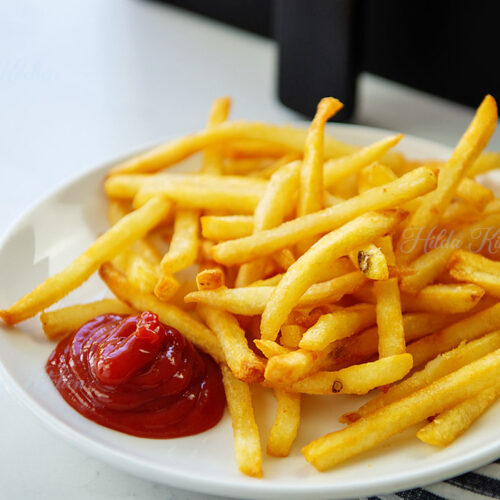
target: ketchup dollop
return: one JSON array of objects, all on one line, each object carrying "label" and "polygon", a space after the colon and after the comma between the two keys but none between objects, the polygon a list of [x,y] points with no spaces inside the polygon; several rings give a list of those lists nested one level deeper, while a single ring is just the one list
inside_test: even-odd
[{"label": "ketchup dollop", "polygon": [[138,316],[126,317],[114,314],[101,315],[88,322],[72,335],[59,343],[47,361],[46,370],[53,383],[67,403],[84,416],[104,426],[132,435],[150,438],[172,438],[196,434],[211,428],[219,422],[224,411],[225,399],[220,370],[211,357],[199,351],[176,330],[161,323],[156,314],[145,312]]}]

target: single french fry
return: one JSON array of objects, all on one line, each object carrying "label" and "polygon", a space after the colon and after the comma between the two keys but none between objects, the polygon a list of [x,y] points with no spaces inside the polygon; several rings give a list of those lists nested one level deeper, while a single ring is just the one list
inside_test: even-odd
[{"label": "single french fry", "polygon": [[262,456],[259,432],[255,420],[251,397],[250,388],[246,383],[237,379],[228,367],[223,364],[221,368],[228,409],[232,422],[235,451],[235,457],[239,469],[243,474],[254,477],[262,477]]},{"label": "single french fry", "polygon": [[[462,247],[474,250],[478,250],[484,245],[485,241],[490,241],[496,232],[497,228],[500,224],[500,214],[493,213],[479,221],[467,225],[456,233],[455,237],[445,244],[428,252],[423,254],[412,262],[411,266],[415,272],[411,275],[406,276],[401,279],[401,290],[406,293],[411,294],[415,294],[432,282],[446,269],[447,263],[450,257],[457,248]],[[412,247],[413,243],[408,242]]]},{"label": "single french fry", "polygon": [[175,220],[174,231],[169,250],[163,257],[160,265],[164,274],[172,274],[188,267],[195,262],[198,252],[199,241],[198,236],[199,212],[195,210],[187,210],[179,209],[176,213]]},{"label": "single french fry", "polygon": [[[425,199],[424,203],[413,213],[407,224],[405,232],[421,231],[425,236],[429,229],[436,225],[455,194],[458,186],[470,167],[477,158],[488,142],[495,129],[497,120],[497,108],[495,100],[488,94],[477,110],[474,118],[459,142],[447,163],[440,169],[437,189]],[[411,262],[421,253],[425,238],[418,238],[410,251],[403,251],[400,244],[397,251],[398,261],[404,264]]]},{"label": "single french fry", "polygon": [[379,340],[378,344],[379,357],[391,356],[397,354],[401,354],[405,352],[405,336],[398,281],[396,277],[383,281],[376,281],[374,284],[374,291],[377,299],[376,314]]},{"label": "single french fry", "polygon": [[225,360],[224,354],[214,333],[187,313],[174,305],[161,302],[152,294],[142,293],[128,282],[123,274],[116,269],[109,263],[103,263],[99,269],[99,274],[101,278],[108,287],[117,298],[137,311],[151,311],[158,315],[161,322],[176,329],[198,348],[209,354],[219,363],[223,363]]},{"label": "single french fry", "polygon": [[347,423],[352,422],[392,403],[410,395],[415,392],[427,386],[442,377],[500,348],[500,332],[497,331],[463,344],[432,359],[426,364],[424,368],[403,381],[390,387],[386,392],[382,392],[359,408],[357,411],[346,414],[341,417],[340,421]]},{"label": "single french fry", "polygon": [[[207,125],[208,130],[226,121],[231,105],[231,99],[228,97],[222,97],[214,100],[211,108]],[[219,147],[215,146],[211,146],[204,149],[201,170],[204,173],[222,174],[222,155]]]},{"label": "single french fry", "polygon": [[262,338],[274,340],[290,312],[299,302],[300,298],[308,288],[320,278],[324,266],[352,250],[388,232],[400,222],[406,215],[404,211],[389,210],[384,212],[365,214],[326,235],[316,243],[289,268],[273,292],[262,315],[261,328]]},{"label": "single french fry", "polygon": [[496,304],[471,316],[465,318],[437,332],[427,336],[407,345],[407,352],[413,355],[415,367],[418,367],[441,353],[449,350],[457,346],[463,341],[468,341],[500,328],[500,304]]},{"label": "single french fry", "polygon": [[181,285],[177,279],[173,275],[169,274],[160,273],[156,283],[153,291],[155,296],[160,300],[164,302],[168,302],[178,291]]},{"label": "single french fry", "polygon": [[500,262],[496,262],[477,254],[461,250],[457,250],[452,255],[448,263],[448,270],[453,278],[460,281],[465,281],[479,286],[492,296],[500,299]]},{"label": "single french fry", "polygon": [[305,332],[300,341],[299,347],[312,351],[320,351],[324,349],[331,343],[335,341],[355,334],[375,323],[375,309],[372,305],[366,304],[360,304],[354,306],[329,313],[321,316],[317,322]]},{"label": "single french fry", "polygon": [[[394,435],[470,397],[487,388],[491,385],[491,380],[500,379],[500,349],[485,356],[434,382],[430,385],[365,417],[360,419],[342,430],[329,434],[308,444],[302,451],[307,461],[320,471],[327,470],[345,460],[374,447]],[[381,361],[391,358],[383,358]]]},{"label": "single french fry", "polygon": [[324,133],[325,123],[338,111],[343,107],[342,103],[336,99],[329,97],[323,99],[319,102],[315,116],[311,123],[305,143],[304,150],[304,158],[300,170],[300,180],[299,197],[297,209],[297,215],[300,216],[315,212],[323,208],[323,169]]},{"label": "single french fry", "polygon": [[371,243],[350,253],[354,255],[354,260],[362,273],[368,278],[372,280],[387,280],[389,277],[389,268],[387,260],[381,248],[372,243]]},{"label": "single french fry", "polygon": [[278,404],[277,413],[267,441],[267,454],[278,457],[285,457],[289,455],[291,448],[296,437],[300,421],[300,406],[301,398],[300,394],[286,392],[279,390],[274,391]]},{"label": "single french fry", "polygon": [[205,305],[199,305],[196,310],[203,320],[215,334],[223,350],[227,364],[235,376],[239,379],[249,383],[254,383],[263,380],[265,365],[264,360],[258,357],[248,346],[244,331],[242,330],[237,321],[231,314]]},{"label": "single french fry", "polygon": [[427,286],[414,296],[404,295],[400,298],[405,312],[436,312],[456,314],[468,311],[475,307],[484,295],[484,290],[476,285],[468,284],[439,284]]},{"label": "single french fry", "polygon": [[412,367],[412,356],[405,353],[383,358],[376,361],[352,366],[336,371],[330,372],[324,371],[316,373],[306,378],[285,386],[286,390],[303,393],[327,395],[336,394],[365,394],[377,387],[396,382],[408,374]]},{"label": "single french fry", "polygon": [[90,245],[88,249],[63,270],[55,275],[48,278],[40,285],[20,299],[7,310],[0,311],[0,316],[7,324],[14,324],[29,318],[53,304],[86,281],[99,267],[102,263],[114,258],[123,248],[127,248],[135,241],[143,236],[162,221],[170,209],[170,203],[162,199],[153,199],[142,208],[126,216]]},{"label": "single french fry", "polygon": [[198,290],[211,290],[219,288],[225,285],[225,276],[224,272],[221,268],[217,266],[218,267],[211,267],[200,270],[197,274],[196,278],[196,282]]},{"label": "single french fry", "polygon": [[[146,152],[133,157],[120,163],[111,169],[111,174],[155,172],[176,163],[209,146],[230,140],[239,139],[250,139],[268,142],[296,152],[302,152],[307,134],[307,130],[286,126],[279,126],[256,122],[233,121],[228,123],[224,123],[206,130],[164,143]],[[329,136],[325,136],[325,157],[334,158],[349,154],[356,149],[352,146],[337,141]]]},{"label": "single french fry", "polygon": [[361,193],[375,187],[381,186],[397,179],[397,176],[391,168],[378,162],[375,162],[361,169],[358,175],[358,192]]},{"label": "single french fry", "polygon": [[433,421],[422,428],[417,433],[417,438],[431,445],[443,447],[449,445],[461,435],[495,402],[500,395],[500,383],[496,382],[493,386],[483,390],[471,398],[467,399],[437,416]]},{"label": "single french fry", "polygon": [[266,366],[264,375],[266,380],[277,384],[281,386],[292,384],[310,374],[318,364],[318,360],[328,354],[328,352],[315,352],[302,349],[297,349],[286,353],[277,355],[270,358]]},{"label": "single french fry", "polygon": [[97,316],[104,314],[121,314],[126,315],[135,314],[134,310],[119,300],[113,299],[104,299],[93,303],[75,305],[49,311],[45,311],[41,313],[40,318],[45,335],[51,340],[59,340],[75,331],[84,324]]},{"label": "single french fry", "polygon": [[409,200],[426,193],[435,188],[436,184],[436,176],[431,169],[424,167],[411,172],[391,183],[381,187],[372,189],[340,204],[328,208],[284,223],[275,228],[263,231],[258,234],[221,243],[215,246],[212,250],[213,257],[217,262],[228,265],[238,264],[271,254],[283,248],[291,247],[303,239],[333,230],[337,228],[356,217],[371,210],[377,210],[397,206]]},{"label": "single french fry", "polygon": [[212,240],[217,241],[234,239],[244,237],[252,234],[254,227],[254,217],[249,215],[216,216],[210,215],[205,215],[200,218],[201,226],[201,232],[203,237]]},{"label": "single french fry", "polygon": [[378,160],[388,151],[393,147],[404,137],[401,133],[381,140],[363,148],[347,156],[325,162],[324,169],[324,186],[328,188],[334,185],[340,180],[358,172],[363,168]]},{"label": "single french fry", "polygon": [[472,205],[479,210],[483,210],[495,197],[494,193],[491,190],[474,180],[466,177],[458,184],[456,195],[467,201]]},{"label": "single french fry", "polygon": [[[300,170],[300,162],[296,161],[284,166],[271,177],[264,195],[256,208],[254,216],[254,233],[277,226],[283,222],[285,216],[293,202],[296,193],[299,186]],[[238,272],[235,285],[238,287],[246,286],[257,280],[263,278],[266,263],[266,259],[256,259],[241,266]]]},{"label": "single french fry", "polygon": [[[237,314],[248,316],[262,314],[276,286],[249,286],[234,289],[223,287],[213,290],[198,291],[189,293],[185,298],[186,303],[198,303],[205,304]],[[343,296],[355,290],[365,282],[364,276],[358,272],[354,272],[323,282],[314,284],[302,295],[297,305],[301,307],[313,306],[340,300]]]},{"label": "single french fry", "polygon": [[255,339],[254,342],[258,349],[263,353],[265,357],[269,359],[275,356],[286,354],[292,352],[292,349],[282,346],[276,342],[268,340],[259,339]]}]

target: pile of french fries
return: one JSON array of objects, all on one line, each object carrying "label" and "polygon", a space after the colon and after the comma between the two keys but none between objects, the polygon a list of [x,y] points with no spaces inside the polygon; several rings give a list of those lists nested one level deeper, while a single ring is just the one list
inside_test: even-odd
[{"label": "pile of french fries", "polygon": [[[278,404],[275,420],[267,440],[268,455],[287,457],[300,427],[301,394],[331,397],[340,394],[364,394],[377,390],[372,400],[340,418],[348,426],[309,443],[301,452],[320,472],[372,447],[415,424],[423,425],[416,438],[433,445],[444,446],[456,440],[500,395],[500,261],[500,200],[474,177],[500,167],[500,153],[483,152],[497,124],[496,100],[487,95],[448,161],[412,160],[392,149],[403,137],[397,134],[363,147],[345,144],[325,134],[325,124],[343,105],[336,99],[324,97],[308,130],[262,123],[227,121],[231,101],[225,97],[214,101],[205,130],[161,145],[113,167],[105,181],[110,228],[65,270],[50,278],[0,314],[5,322],[12,325],[40,313],[43,329],[49,339],[61,339],[98,314],[152,311],[217,361],[221,368],[234,434],[236,460],[242,473],[256,477],[262,476],[261,441],[252,406],[250,384],[261,384],[274,392]],[[116,298],[54,310],[46,310],[97,271]],[[201,154],[200,171],[174,174],[165,170],[197,152]],[[187,270],[197,265],[196,277]]]}]

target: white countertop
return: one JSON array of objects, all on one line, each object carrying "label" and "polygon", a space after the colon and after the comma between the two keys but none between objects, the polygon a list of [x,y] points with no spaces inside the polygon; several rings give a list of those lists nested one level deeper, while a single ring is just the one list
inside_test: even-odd
[{"label": "white countertop", "polygon": [[[142,0],[44,0],[18,0],[0,3],[0,234],[4,234],[7,228],[23,209],[64,179],[148,142],[202,128],[212,99],[222,94],[234,97],[234,117],[265,120],[279,123],[299,120],[300,116],[281,105],[275,97],[276,48],[273,42],[161,4]],[[163,499],[193,500],[213,497],[184,492],[132,477],[75,450],[49,431],[10,395],[0,383],[0,499],[100,500],[140,498],[144,500]],[[473,110],[369,75],[360,78],[358,111],[355,122],[417,135],[453,146],[474,114]],[[500,150],[500,135],[498,131],[490,143],[490,149]]]}]

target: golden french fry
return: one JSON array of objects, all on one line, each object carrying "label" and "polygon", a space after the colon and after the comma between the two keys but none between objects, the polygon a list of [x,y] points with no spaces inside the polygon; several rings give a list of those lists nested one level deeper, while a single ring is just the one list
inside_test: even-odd
[{"label": "golden french fry", "polygon": [[468,311],[475,307],[484,295],[484,290],[476,285],[468,284],[438,284],[428,286],[423,289],[415,296],[406,295],[402,295],[401,300],[404,312],[425,312],[460,313]]},{"label": "golden french fry", "polygon": [[389,277],[389,269],[386,257],[380,248],[371,242],[370,244],[351,252],[355,257],[355,261],[361,272],[368,278],[372,280],[387,280]]},{"label": "golden french fry", "polygon": [[337,371],[330,372],[322,371],[286,386],[286,390],[303,393],[328,395],[335,394],[365,394],[377,387],[389,384],[398,381],[408,374],[412,367],[412,358],[410,354],[406,353],[383,358],[376,361],[357,365],[353,365]]},{"label": "golden french fry", "polygon": [[203,237],[212,240],[218,241],[239,238],[252,234],[254,227],[254,217],[242,215],[222,216],[205,215],[200,218],[201,226],[201,232]]},{"label": "golden french fry", "polygon": [[219,288],[225,286],[225,278],[224,271],[219,267],[211,267],[200,270],[197,274],[196,278],[196,282],[198,290],[211,290]]},{"label": "golden french fry", "polygon": [[142,291],[150,293],[153,292],[158,279],[158,265],[153,263],[141,255],[131,250],[127,249],[118,256],[119,259],[123,267],[123,271],[126,275],[128,280],[135,286]]},{"label": "golden french fry", "polygon": [[[443,213],[455,194],[458,186],[470,167],[477,158],[488,142],[495,129],[497,120],[497,108],[495,100],[489,94],[483,101],[476,112],[475,116],[468,128],[460,140],[449,160],[440,170],[437,189],[425,199],[424,203],[414,212],[408,222],[405,230],[410,232],[419,231],[426,235],[429,229],[436,225]],[[397,251],[398,261],[404,264],[412,261],[421,253],[425,238],[418,238],[410,250],[404,252],[400,244]]]},{"label": "golden french fry", "polygon": [[356,247],[363,245],[388,232],[400,222],[406,215],[404,211],[392,210],[378,213],[369,213],[359,217],[323,237],[295,262],[287,271],[273,292],[262,315],[261,328],[262,338],[274,340],[290,312],[299,302],[301,296],[305,293],[307,289],[321,277],[322,269],[328,262],[332,262]]},{"label": "golden french fry", "polygon": [[218,341],[214,333],[187,313],[174,305],[161,302],[152,294],[142,293],[128,282],[123,274],[114,268],[112,264],[108,263],[103,263],[99,269],[99,274],[101,278],[116,297],[129,306],[138,311],[151,311],[158,315],[160,321],[176,329],[198,348],[211,355],[214,359],[220,363],[225,362],[225,357]]},{"label": "golden french fry", "polygon": [[384,139],[363,148],[347,156],[325,162],[324,169],[324,184],[326,188],[333,186],[340,180],[358,172],[363,168],[378,160],[388,151],[393,147],[404,137],[401,133]]},{"label": "golden french fry", "polygon": [[243,263],[275,252],[280,249],[293,246],[303,239],[333,230],[367,211],[376,210],[397,206],[409,200],[426,193],[435,188],[436,184],[436,176],[431,169],[424,167],[411,172],[391,183],[381,187],[372,189],[340,204],[284,223],[277,227],[247,237],[221,243],[215,246],[212,250],[213,257],[217,262],[228,265]]},{"label": "golden french fry", "polygon": [[361,170],[358,175],[358,193],[361,193],[375,187],[381,186],[397,179],[397,176],[391,168],[378,162],[374,162]]},{"label": "golden french fry", "polygon": [[292,384],[297,381],[305,377],[318,366],[318,360],[329,353],[308,351],[303,349],[297,349],[289,352],[271,357],[266,366],[264,375],[266,380],[277,384],[281,386]]},{"label": "golden french fry", "polygon": [[199,305],[196,310],[203,320],[216,335],[224,352],[227,364],[235,376],[239,379],[249,383],[260,382],[263,378],[265,366],[264,360],[258,357],[248,346],[244,331],[242,330],[237,321],[231,314],[205,305]]},{"label": "golden french fry", "polygon": [[500,263],[491,260],[479,255],[461,250],[457,250],[452,255],[448,263],[448,269],[452,277],[460,281],[465,281],[479,286],[492,296],[500,299]]},{"label": "golden french fry", "polygon": [[[487,388],[491,385],[491,380],[500,379],[500,349],[485,356],[434,382],[430,385],[365,417],[360,419],[342,430],[329,434],[308,444],[302,451],[307,461],[321,471],[329,469],[347,459],[374,447],[394,435],[470,397]],[[391,358],[383,358],[381,361]]]},{"label": "golden french fry", "polygon": [[[248,286],[234,289],[223,287],[217,289],[191,292],[185,298],[186,303],[198,303],[205,304],[237,314],[248,316],[262,314],[276,286]],[[357,289],[366,280],[360,272],[354,272],[334,279],[312,285],[301,297],[297,305],[302,307],[319,305],[329,302],[335,302],[341,299],[344,295]]]},{"label": "golden french fry", "polygon": [[500,348],[500,332],[497,331],[486,335],[477,339],[461,345],[436,357],[428,362],[423,369],[415,373],[410,377],[401,382],[390,387],[386,392],[382,392],[359,408],[356,412],[349,413],[342,416],[340,421],[345,423],[352,422],[394,402],[400,400],[425,387],[440,378]]},{"label": "golden french fry", "polygon": [[[286,165],[273,174],[263,197],[256,208],[254,216],[254,233],[277,226],[282,223],[294,200],[299,185],[300,167],[300,162],[296,161]],[[240,268],[236,280],[236,287],[246,286],[263,277],[266,264],[266,259],[258,259],[244,264]]]},{"label": "golden french fry", "polygon": [[354,306],[329,313],[321,316],[317,322],[304,333],[300,342],[299,347],[312,351],[320,351],[324,349],[331,343],[335,341],[355,334],[375,323],[375,309],[372,305],[366,304],[359,304]]},{"label": "golden french fry", "polygon": [[51,340],[59,340],[75,331],[84,324],[97,316],[104,314],[120,314],[129,315],[136,312],[121,301],[114,299],[104,299],[93,303],[75,305],[49,311],[45,311],[41,313],[40,318],[45,335]]},{"label": "golden french fry", "polygon": [[343,107],[342,103],[336,99],[329,97],[322,99],[318,105],[316,114],[311,123],[305,143],[304,150],[304,157],[300,170],[300,180],[299,197],[297,209],[297,215],[300,216],[315,212],[323,208],[323,169],[324,133],[325,123],[338,111]]},{"label": "golden french fry", "polygon": [[[231,105],[231,99],[228,97],[223,97],[214,100],[211,108],[207,125],[208,130],[226,121]],[[222,158],[220,150],[217,146],[211,146],[204,149],[201,171],[204,173],[211,173],[218,174],[222,173]]]},{"label": "golden french fry", "polygon": [[262,456],[259,432],[255,420],[254,413],[249,386],[244,382],[237,379],[228,367],[222,365],[221,367],[228,408],[232,423],[234,439],[235,452],[235,456],[239,469],[243,474],[254,477],[262,477]]},{"label": "golden french fry", "polygon": [[164,274],[160,273],[159,278],[158,278],[153,291],[155,296],[160,300],[164,302],[168,302],[178,291],[181,285],[177,279],[173,275],[169,274]]},{"label": "golden french fry", "polygon": [[[164,143],[146,152],[124,161],[112,168],[111,174],[155,172],[176,163],[209,146],[230,140],[239,139],[249,139],[263,141],[282,146],[292,151],[302,153],[307,134],[307,130],[286,126],[279,126],[256,122],[233,121],[229,123],[224,123],[206,130]],[[352,152],[356,148],[326,136],[325,141],[325,158],[336,158]]]},{"label": "golden french fry", "polygon": [[300,421],[300,402],[301,398],[300,394],[286,392],[279,390],[274,391],[278,403],[278,406],[275,420],[270,432],[267,443],[267,454],[278,457],[285,457],[289,455],[291,448],[296,437]]},{"label": "golden french fry", "polygon": [[500,304],[496,304],[471,316],[465,318],[437,332],[420,339],[407,346],[407,351],[414,357],[414,365],[417,367],[428,361],[441,353],[449,350],[457,346],[463,341],[468,341],[500,328]]},{"label": "golden french fry", "polygon": [[31,317],[59,300],[86,281],[99,267],[102,263],[115,257],[123,248],[127,248],[136,240],[142,237],[150,230],[160,223],[170,209],[170,202],[160,199],[153,199],[142,208],[126,216],[90,245],[88,249],[63,270],[55,275],[48,278],[40,285],[20,299],[7,310],[0,311],[0,316],[7,324],[14,324]]},{"label": "golden french fry", "polygon": [[496,400],[500,395],[500,383],[496,382],[493,386],[483,390],[474,396],[462,402],[437,416],[433,421],[419,430],[417,434],[418,439],[429,444],[442,447],[450,444],[468,429]]},{"label": "golden french fry", "polygon": [[385,281],[376,281],[374,284],[374,290],[377,300],[376,313],[379,341],[378,351],[381,358],[405,352],[405,336],[398,282],[397,278],[392,278]]}]

